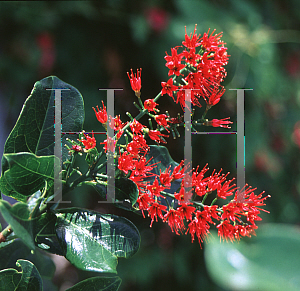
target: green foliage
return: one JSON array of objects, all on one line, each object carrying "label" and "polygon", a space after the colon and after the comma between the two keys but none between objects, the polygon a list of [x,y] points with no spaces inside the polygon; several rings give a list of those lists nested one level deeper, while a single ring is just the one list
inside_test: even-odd
[{"label": "green foliage", "polygon": [[73,208],[61,210],[57,213],[56,232],[57,236],[66,258],[79,269],[102,272],[116,273],[117,259],[119,257],[129,258],[136,253],[139,248],[140,240],[139,232],[131,222],[125,218],[109,214],[101,214],[96,212]]},{"label": "green foliage", "polygon": [[46,185],[52,185],[54,180],[54,170],[59,164],[59,159],[54,156],[44,156],[40,157],[30,153],[23,152],[21,153],[4,154],[2,160],[2,174],[0,182],[0,188],[2,193],[15,199],[24,202],[27,198],[40,189],[48,182]]},{"label": "green foliage", "polygon": [[[54,89],[65,89],[61,91],[61,115],[62,132],[77,132],[82,130],[84,119],[84,108],[83,99],[80,93],[77,89],[54,76],[50,76],[35,83],[34,87],[30,95],[25,102],[17,122],[10,134],[5,144],[4,153],[12,153],[27,152],[35,154],[38,156],[50,156],[54,154],[54,133],[55,97],[55,93]],[[63,161],[67,158],[68,154],[67,150],[63,148]],[[66,136],[62,136],[62,141],[63,145],[66,141]]]},{"label": "green foliage", "polygon": [[83,291],[82,287],[85,290],[96,291],[114,291],[118,290],[121,284],[122,280],[118,277],[95,277],[84,280],[72,287],[67,289],[67,291]]},{"label": "green foliage", "polygon": [[11,268],[14,268],[16,263],[18,259],[22,259],[27,260],[31,262],[36,266],[39,271],[40,275],[42,276],[43,280],[51,280],[54,274],[55,270],[55,266],[51,258],[43,253],[36,249],[34,253],[31,252],[30,248],[27,247],[22,241],[18,239],[14,239],[5,243],[0,243],[0,254],[1,258],[0,263],[0,270]]},{"label": "green foliage", "polygon": [[22,239],[22,240],[29,248],[34,250],[35,248],[32,235],[32,221],[28,219],[29,217],[29,212],[26,204],[21,202],[14,204],[14,206],[10,206],[10,204],[4,200],[0,200],[0,209],[1,213],[4,218],[11,226],[17,236]]},{"label": "green foliage", "polygon": [[[124,206],[127,205],[124,203],[122,204],[124,209],[131,209],[131,206],[132,206],[136,203],[138,196],[138,189],[136,184],[131,180],[127,178],[122,177],[118,177],[120,178],[115,179],[115,198],[116,202],[115,205],[119,207],[121,207],[120,203],[125,202],[123,201],[127,201],[131,202],[129,207]],[[101,197],[101,198],[106,200],[107,186],[105,186],[101,184],[98,184],[94,186],[94,187]]]},{"label": "green foliage", "polygon": [[44,213],[36,220],[34,229],[35,231],[34,235],[35,239],[35,243],[39,248],[44,250],[50,253],[59,255],[64,256],[64,253],[60,244],[57,238],[55,228],[57,218],[55,214],[53,212],[47,211],[49,212]]},{"label": "green foliage", "polygon": [[[22,259],[17,261],[17,266],[22,267],[22,273],[10,268],[12,261],[30,256],[43,269],[40,263],[41,255],[36,247],[53,254],[63,255],[74,265],[79,269],[110,274],[116,274],[117,261],[119,257],[128,258],[135,254],[139,248],[140,242],[140,235],[136,227],[127,219],[114,215],[100,213],[77,208],[62,209],[54,211],[57,205],[50,206],[46,204],[55,195],[53,187],[55,167],[59,165],[59,159],[53,155],[54,151],[54,107],[55,91],[46,89],[62,89],[62,132],[82,130],[84,116],[82,96],[77,89],[55,77],[48,77],[35,84],[31,94],[26,101],[16,124],[5,144],[5,152],[2,159],[2,174],[0,180],[0,188],[2,193],[19,201],[12,206],[6,200],[0,200],[0,210],[3,217],[14,232],[8,236],[9,241],[0,243],[1,258],[7,258],[0,266],[4,270],[0,272],[2,288],[9,290],[42,290],[42,283],[41,278],[36,268],[31,262]],[[119,277],[89,278],[69,290],[85,289],[94,290],[117,290],[122,282]],[[117,202],[130,201],[132,206],[136,203],[138,196],[138,189],[136,184],[127,178],[120,178],[115,180]],[[63,152],[63,161],[69,159],[69,151],[64,147]],[[95,152],[96,156],[92,157],[91,166],[99,153]],[[65,169],[64,179],[69,178]],[[62,142],[66,142],[66,136],[62,136]],[[47,270],[51,277],[54,271]],[[72,166],[68,160],[67,169]],[[31,254],[31,250],[35,250],[35,255]],[[49,268],[54,263],[50,260]],[[61,181],[64,185],[67,181]]]},{"label": "green foliage", "polygon": [[0,271],[0,289],[10,291],[26,290],[37,291],[42,291],[43,289],[42,281],[39,273],[35,266],[29,261],[19,259],[16,264],[16,266],[22,269],[21,273],[14,269],[8,269]]},{"label": "green foliage", "polygon": [[300,280],[299,270],[300,268],[299,254],[300,244],[299,229],[291,225],[267,224],[260,227],[257,232],[257,236],[252,238],[249,242],[243,241],[232,243],[220,243],[218,238],[215,235],[211,237],[205,248],[205,257],[208,270],[212,278],[222,287],[228,289],[251,291],[260,289],[272,291],[287,290],[294,291],[299,290]]}]

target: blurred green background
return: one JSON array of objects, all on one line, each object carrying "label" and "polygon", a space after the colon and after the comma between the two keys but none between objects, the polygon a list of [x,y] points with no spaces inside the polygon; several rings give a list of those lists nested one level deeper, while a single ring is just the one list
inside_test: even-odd
[{"label": "blurred green background", "polygon": [[[50,75],[54,75],[78,88],[84,97],[86,114],[85,131],[103,131],[91,108],[106,100],[105,92],[99,92],[97,88],[123,88],[115,94],[115,113],[120,114],[123,121],[127,120],[125,112],[129,111],[134,117],[138,112],[132,103],[135,99],[126,72],[131,69],[142,68],[142,99],[153,98],[161,89],[160,82],[168,79],[164,58],[166,50],[170,55],[170,48],[182,44],[185,25],[189,34],[197,23],[197,33],[207,32],[209,28],[223,31],[223,40],[227,43],[230,59],[227,67],[228,75],[224,84],[226,89],[243,88],[254,88],[245,93],[246,182],[257,189],[257,194],[263,191],[272,196],[267,202],[266,208],[271,214],[262,214],[263,220],[260,225],[272,223],[271,232],[281,234],[276,225],[289,223],[295,233],[289,242],[299,246],[299,242],[300,200],[300,3],[296,0],[252,1],[241,0],[221,1],[164,0],[160,1],[108,0],[104,1],[68,1],[0,2],[0,154],[2,155],[5,140],[15,123],[24,102],[36,81]],[[136,224],[142,235],[141,249],[132,259],[119,261],[118,272],[123,281],[120,290],[277,290],[268,284],[259,289],[241,284],[233,285],[221,276],[230,268],[218,256],[214,257],[218,272],[214,272],[213,254],[218,242],[212,237],[208,239],[208,246],[199,247],[198,243],[191,244],[189,236],[175,236],[166,225],[160,222],[149,228],[150,220],[125,211],[96,205],[97,195],[91,188],[82,188],[69,196],[74,205],[124,215]],[[193,135],[193,166],[203,166],[208,162],[211,169],[230,171],[233,178],[236,174],[236,135]],[[56,256],[57,270],[54,281],[60,291],[92,274],[78,271]],[[230,117],[236,122],[236,92],[227,90],[219,104],[209,111],[207,119]],[[288,258],[295,263],[300,260],[300,248],[287,247],[283,231],[281,239],[275,238],[269,241],[267,245],[278,244],[281,255],[277,263]],[[184,137],[174,140],[170,136],[167,146],[173,159],[178,162],[183,158]],[[166,95],[158,102],[162,114],[167,109],[172,117],[182,110]],[[260,244],[259,237],[237,244],[236,251]],[[299,288],[286,290],[300,290],[300,279],[295,275],[294,281]],[[269,256],[262,252],[260,257],[268,265]],[[200,115],[203,111],[202,107],[195,112]],[[235,130],[235,123],[231,130]]]}]

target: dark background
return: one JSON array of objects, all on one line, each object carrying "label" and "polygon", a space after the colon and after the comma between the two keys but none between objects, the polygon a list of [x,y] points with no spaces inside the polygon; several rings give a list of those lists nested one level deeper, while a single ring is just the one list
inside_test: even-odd
[{"label": "dark background", "polygon": [[[127,121],[126,110],[135,116],[138,112],[132,103],[136,100],[126,73],[131,69],[142,68],[142,99],[154,98],[161,89],[160,82],[168,80],[164,57],[166,51],[170,54],[171,47],[180,45],[184,37],[184,26],[190,34],[197,22],[197,33],[207,32],[209,28],[223,31],[223,40],[227,43],[230,59],[227,67],[228,75],[224,84],[226,89],[241,88],[254,88],[245,93],[246,182],[257,188],[257,193],[264,191],[272,196],[267,202],[266,208],[271,214],[263,214],[263,223],[271,222],[278,223],[299,224],[300,176],[300,47],[300,2],[296,0],[254,1],[190,1],[177,0],[163,1],[114,0],[110,1],[70,1],[0,2],[0,153],[2,154],[5,140],[16,122],[23,104],[36,81],[50,75],[54,75],[78,88],[84,97],[86,116],[84,127],[86,131],[103,131],[91,108],[101,104],[106,97],[104,92],[99,92],[97,88],[124,88],[115,94],[115,113],[120,114],[123,121]],[[91,188],[80,188],[69,196],[74,205],[124,215],[136,224],[142,235],[141,249],[132,259],[119,261],[118,272],[123,281],[120,290],[223,290],[212,281],[207,273],[203,253],[197,242],[191,245],[189,236],[175,236],[167,225],[160,222],[149,228],[150,220],[125,211],[95,206],[98,196]],[[202,167],[208,162],[211,169],[230,171],[233,178],[236,174],[236,144],[235,135],[193,135],[193,165]],[[54,258],[60,267],[53,279],[61,291],[89,275],[64,263],[60,258]],[[207,119],[230,117],[236,122],[236,91],[227,90],[219,104],[209,111]],[[173,159],[178,162],[183,158],[183,137],[174,140],[170,136],[167,146]],[[161,114],[167,109],[173,117],[182,110],[166,95],[158,101]],[[202,107],[195,112],[200,115],[203,111]],[[231,131],[237,127],[234,123]]]}]

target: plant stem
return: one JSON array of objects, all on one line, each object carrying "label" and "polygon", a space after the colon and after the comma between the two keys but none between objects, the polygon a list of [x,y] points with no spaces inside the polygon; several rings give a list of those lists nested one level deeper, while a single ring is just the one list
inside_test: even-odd
[{"label": "plant stem", "polygon": [[8,225],[0,234],[0,243],[3,242],[5,242],[7,237],[9,237],[7,236],[13,232],[13,231],[11,227],[11,225]]},{"label": "plant stem", "polygon": [[212,106],[206,106],[206,109],[202,116],[202,119],[204,119],[208,111],[211,107]]},{"label": "plant stem", "polygon": [[211,206],[215,204],[214,203],[219,199],[217,198],[216,198],[212,201]]}]

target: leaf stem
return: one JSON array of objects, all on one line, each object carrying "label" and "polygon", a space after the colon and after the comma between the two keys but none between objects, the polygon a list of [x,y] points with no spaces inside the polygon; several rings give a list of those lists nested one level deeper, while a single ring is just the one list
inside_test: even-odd
[{"label": "leaf stem", "polygon": [[8,225],[0,234],[0,243],[3,242],[5,242],[7,237],[9,236],[9,233],[10,235],[13,231],[11,227],[11,225]]}]

